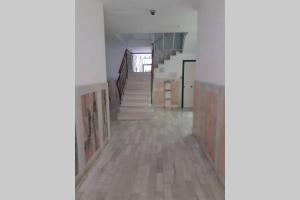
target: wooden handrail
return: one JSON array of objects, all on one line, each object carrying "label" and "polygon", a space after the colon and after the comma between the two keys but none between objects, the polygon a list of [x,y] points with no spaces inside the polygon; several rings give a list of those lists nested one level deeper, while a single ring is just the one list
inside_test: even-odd
[{"label": "wooden handrail", "polygon": [[126,56],[128,49],[125,49],[122,60],[120,65],[118,73],[119,72],[120,73],[122,69],[122,68],[124,65],[123,64],[126,58]]},{"label": "wooden handrail", "polygon": [[152,60],[151,73],[151,104],[153,104],[153,86],[154,72],[154,64],[153,60],[154,56],[154,43],[152,43],[152,52],[151,50],[152,57],[151,55]]},{"label": "wooden handrail", "polygon": [[153,65],[154,68],[157,68],[160,62],[162,64],[165,59],[170,57],[173,53],[174,52],[182,52],[183,50],[183,46],[185,41],[185,37],[187,33],[183,32],[180,32],[178,36],[179,37],[181,38],[181,43],[179,47],[175,44],[175,40],[177,36],[175,32],[171,35],[170,36],[172,40],[170,44],[166,46],[165,41],[166,39],[164,35],[168,33],[162,33],[163,35],[153,42],[154,51],[152,59],[154,64]]},{"label": "wooden handrail", "polygon": [[160,37],[153,42],[153,43],[157,43],[158,41],[163,39],[163,36]]},{"label": "wooden handrail", "polygon": [[117,80],[117,86],[119,93],[120,103],[121,103],[123,92],[124,94],[124,90],[127,78],[128,78],[128,55],[131,55],[131,52],[127,49],[126,48],[120,65],[118,73],[119,73],[119,76]]}]

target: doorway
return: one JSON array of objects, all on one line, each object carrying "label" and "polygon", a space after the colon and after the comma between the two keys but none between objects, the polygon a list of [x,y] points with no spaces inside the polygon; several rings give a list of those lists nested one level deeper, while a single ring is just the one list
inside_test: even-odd
[{"label": "doorway", "polygon": [[181,107],[184,108],[191,108],[193,107],[194,93],[194,84],[195,76],[194,78],[195,72],[195,70],[196,60],[183,60],[182,69],[182,103]]}]

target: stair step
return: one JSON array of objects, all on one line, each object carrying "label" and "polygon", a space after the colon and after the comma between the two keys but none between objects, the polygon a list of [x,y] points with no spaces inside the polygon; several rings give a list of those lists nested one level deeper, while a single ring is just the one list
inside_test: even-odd
[{"label": "stair step", "polygon": [[141,86],[140,87],[138,86],[125,86],[125,91],[140,91],[151,92],[151,87],[147,86],[143,86],[145,87]]},{"label": "stair step", "polygon": [[142,112],[144,113],[149,112],[153,112],[153,111],[152,107],[139,107],[141,106],[136,107],[130,106],[131,107],[124,106],[120,106],[119,111],[120,109],[120,113],[125,112],[129,112],[133,113],[131,112],[138,113]]},{"label": "stair step", "polygon": [[138,94],[140,93],[134,94],[136,93],[130,94],[131,93],[127,94],[129,93],[124,93],[123,97],[129,97],[130,99],[130,97],[134,98],[138,98],[141,97],[141,98],[145,97],[146,99],[146,97],[151,98],[151,92],[146,92],[148,93],[144,93]]},{"label": "stair step", "polygon": [[147,76],[151,75],[151,72],[131,72],[129,73],[128,74],[128,75],[133,76]]},{"label": "stair step", "polygon": [[150,76],[148,77],[128,77],[127,81],[134,81],[147,82],[151,82],[151,77]]},{"label": "stair step", "polygon": [[151,94],[151,89],[149,88],[150,89],[146,89],[140,88],[132,89],[128,88],[130,89],[125,89],[125,94],[147,94],[147,95]]},{"label": "stair step", "polygon": [[151,96],[149,95],[127,95],[129,94],[125,95],[121,98],[124,100],[150,100],[151,102]]},{"label": "stair step", "polygon": [[151,76],[146,76],[148,77],[128,77],[128,80],[133,81],[140,81],[144,82],[150,80],[151,80]]},{"label": "stair step", "polygon": [[137,95],[146,95],[151,96],[151,90],[146,91],[144,90],[125,90],[124,94],[127,95],[132,95],[130,94]]},{"label": "stair step", "polygon": [[135,84],[126,84],[126,88],[151,88],[151,85],[149,84],[139,84],[141,85]]},{"label": "stair step", "polygon": [[140,120],[151,119],[153,117],[153,113],[142,113],[144,112],[137,113],[125,112],[121,112],[120,114],[119,112],[117,116],[118,120]]},{"label": "stair step", "polygon": [[142,78],[140,79],[147,78],[145,79],[150,78],[151,78],[151,74],[147,75],[130,75],[130,72],[128,75],[129,78]]},{"label": "stair step", "polygon": [[122,99],[122,100],[121,104],[134,103],[138,103],[139,104],[140,103],[151,104],[151,98],[146,98],[148,99]]},{"label": "stair step", "polygon": [[122,99],[121,106],[135,106],[133,107],[143,106],[150,107],[151,105],[151,99],[149,102],[143,101],[123,101]]},{"label": "stair step", "polygon": [[136,120],[151,119],[153,116],[153,111],[151,103],[151,73],[141,73],[129,72],[128,77],[126,84],[124,93],[117,117],[118,120]]},{"label": "stair step", "polygon": [[137,81],[129,79],[126,81],[126,85],[149,85],[150,87],[151,83],[151,80],[147,81]]}]

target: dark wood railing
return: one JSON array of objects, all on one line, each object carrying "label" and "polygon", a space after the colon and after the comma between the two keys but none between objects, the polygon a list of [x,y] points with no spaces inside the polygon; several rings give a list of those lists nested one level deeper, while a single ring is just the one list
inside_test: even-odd
[{"label": "dark wood railing", "polygon": [[117,85],[119,94],[120,102],[121,102],[124,91],[125,85],[126,85],[126,81],[128,77],[128,69],[129,65],[128,60],[128,56],[131,56],[131,53],[127,48],[124,53],[123,57],[119,70],[119,76],[117,80]]},{"label": "dark wood railing", "polygon": [[152,100],[153,96],[153,86],[154,72],[154,61],[153,63],[154,57],[154,42],[152,45],[152,58],[151,56],[152,60],[151,73],[151,105],[153,102],[153,98]]}]

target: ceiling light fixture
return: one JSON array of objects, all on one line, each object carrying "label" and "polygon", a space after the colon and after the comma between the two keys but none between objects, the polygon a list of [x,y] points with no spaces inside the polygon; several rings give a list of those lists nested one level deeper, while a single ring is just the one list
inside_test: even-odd
[{"label": "ceiling light fixture", "polygon": [[152,10],[154,9],[150,10],[150,13],[153,17],[156,13],[156,10]]}]

